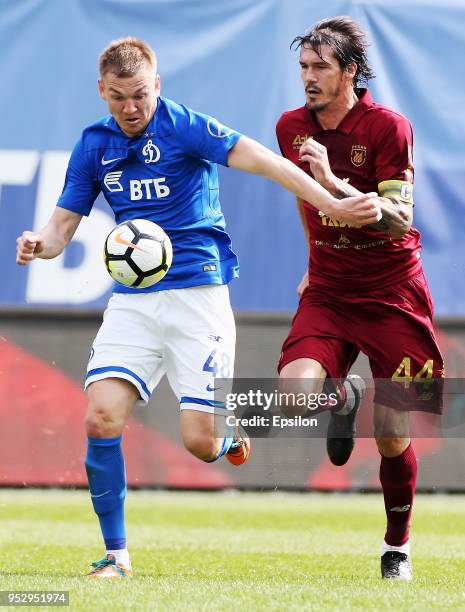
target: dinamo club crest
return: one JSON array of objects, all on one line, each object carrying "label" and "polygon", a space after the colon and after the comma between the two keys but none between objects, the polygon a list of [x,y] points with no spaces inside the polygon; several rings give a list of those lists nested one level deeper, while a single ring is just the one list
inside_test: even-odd
[{"label": "dinamo club crest", "polygon": [[361,166],[366,162],[367,151],[366,146],[362,145],[353,145],[351,150],[351,154],[350,158],[353,165],[357,167]]}]

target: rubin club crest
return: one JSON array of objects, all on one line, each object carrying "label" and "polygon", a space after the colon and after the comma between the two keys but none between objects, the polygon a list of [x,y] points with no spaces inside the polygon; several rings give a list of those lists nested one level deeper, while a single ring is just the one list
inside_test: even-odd
[{"label": "rubin club crest", "polygon": [[351,151],[350,159],[353,165],[357,167],[361,166],[365,163],[367,155],[367,150],[366,146],[362,145],[353,145]]}]

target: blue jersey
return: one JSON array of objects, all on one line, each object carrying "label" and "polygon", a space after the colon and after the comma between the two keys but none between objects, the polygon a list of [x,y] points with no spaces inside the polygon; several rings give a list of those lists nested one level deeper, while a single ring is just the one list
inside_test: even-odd
[{"label": "blue jersey", "polygon": [[173,264],[166,276],[156,285],[143,289],[133,289],[116,283],[114,290],[120,292],[147,292],[203,285],[227,283],[238,274],[238,260],[231,247],[219,201],[219,189],[216,162],[226,166],[228,153],[240,138],[240,134],[218,123],[215,119],[193,111],[160,96],[155,114],[141,137],[129,137],[124,134],[112,116],[108,116],[84,130],[71,155],[63,191],[57,205],[83,215],[89,215],[96,198],[101,191],[114,212],[116,223],[138,218],[148,219],[160,225],[170,237],[173,247]]}]

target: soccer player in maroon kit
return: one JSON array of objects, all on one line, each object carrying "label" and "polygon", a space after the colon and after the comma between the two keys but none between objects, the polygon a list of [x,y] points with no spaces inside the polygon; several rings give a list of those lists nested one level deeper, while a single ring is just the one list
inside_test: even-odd
[{"label": "soccer player in maroon kit", "polygon": [[[281,382],[306,379],[320,391],[325,379],[345,379],[360,350],[367,355],[374,378],[401,381],[442,378],[443,360],[436,341],[432,324],[432,302],[421,264],[419,232],[412,226],[413,195],[412,129],[408,120],[398,113],[373,101],[369,91],[358,86],[374,76],[367,61],[365,32],[349,17],[341,16],[320,21],[303,36],[296,37],[290,47],[300,49],[300,72],[307,102],[303,107],[283,113],[277,124],[277,137],[283,155],[312,176],[333,195],[340,199],[365,192],[377,192],[382,218],[374,225],[354,227],[320,213],[310,202],[297,201],[310,252],[309,270],[298,287],[301,300],[278,365]],[[387,518],[387,529],[381,550],[381,571],[383,578],[405,580],[412,578],[409,542],[409,530],[417,471],[415,452],[408,436],[408,412],[385,386],[376,386],[374,401],[375,438],[381,457],[380,476]],[[327,437],[328,454],[333,464],[342,465],[349,459],[354,445],[356,415],[364,390],[363,381],[356,376],[338,385],[340,401],[331,414]]]}]

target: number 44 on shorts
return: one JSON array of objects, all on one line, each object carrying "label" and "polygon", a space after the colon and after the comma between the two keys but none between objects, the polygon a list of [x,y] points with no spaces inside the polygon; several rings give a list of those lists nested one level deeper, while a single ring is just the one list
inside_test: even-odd
[{"label": "number 44 on shorts", "polygon": [[212,373],[214,377],[229,378],[230,374],[230,357],[227,353],[223,352],[217,356],[217,351],[215,348],[210,354],[206,360],[203,366],[203,371]]},{"label": "number 44 on shorts", "polygon": [[411,381],[418,381],[432,379],[433,375],[434,361],[431,359],[426,360],[422,368],[413,377],[411,373],[411,358],[406,355],[401,362],[395,372],[392,376],[392,380],[402,382],[403,380],[405,388],[409,388]]}]

